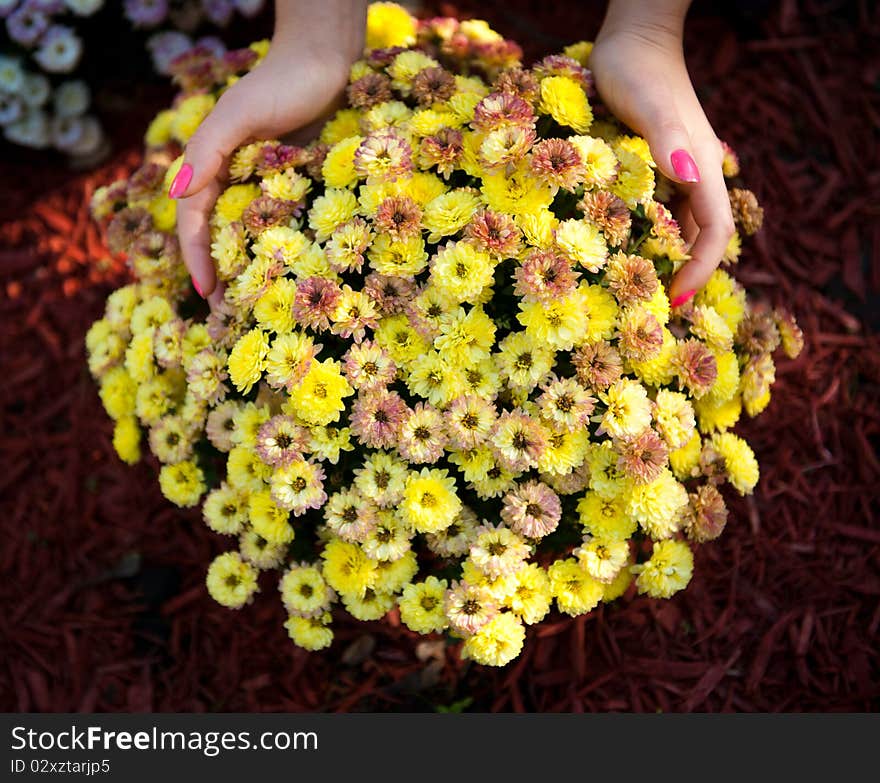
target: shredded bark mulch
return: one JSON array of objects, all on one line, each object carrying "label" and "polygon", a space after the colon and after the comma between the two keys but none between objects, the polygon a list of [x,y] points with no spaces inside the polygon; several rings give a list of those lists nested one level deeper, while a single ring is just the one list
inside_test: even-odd
[{"label": "shredded bark mulch", "polygon": [[[746,246],[736,274],[756,294],[794,309],[806,335],[806,350],[796,362],[781,361],[772,402],[763,416],[741,428],[759,456],[763,477],[753,498],[731,502],[732,518],[722,538],[698,549],[695,577],[687,591],[666,602],[634,597],[576,620],[554,615],[529,634],[524,654],[507,668],[497,671],[459,662],[453,649],[410,633],[393,616],[369,625],[339,618],[334,646],[320,655],[301,652],[285,638],[283,609],[270,579],[253,605],[235,613],[213,604],[202,586],[205,567],[223,545],[194,512],[180,512],[161,498],[152,464],[127,468],[112,453],[110,426],[85,367],[82,336],[126,271],[120,259],[111,259],[85,207],[92,190],[135,167],[146,119],[170,97],[155,89],[122,106],[111,127],[118,151],[103,166],[89,173],[68,172],[56,158],[5,151],[0,166],[0,353],[0,508],[0,604],[0,710],[11,711],[499,710],[504,711],[812,711],[873,710],[880,704],[880,528],[878,517],[880,418],[880,295],[880,153],[880,12],[874,4],[790,1],[721,18],[699,9],[688,25],[686,52],[713,127],[740,153],[744,178],[767,210],[763,230]],[[537,56],[598,29],[597,9],[587,4],[494,0],[455,9],[481,15]]]}]

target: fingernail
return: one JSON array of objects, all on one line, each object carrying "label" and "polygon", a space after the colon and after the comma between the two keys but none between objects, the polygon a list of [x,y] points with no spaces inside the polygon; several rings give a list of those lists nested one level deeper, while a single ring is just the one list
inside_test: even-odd
[{"label": "fingernail", "polygon": [[700,179],[699,171],[695,162],[689,153],[683,149],[677,149],[671,153],[670,157],[673,169],[675,173],[681,180],[691,183],[698,183]]},{"label": "fingernail", "polygon": [[692,298],[695,294],[697,290],[690,290],[681,294],[671,301],[671,308],[677,308],[684,304]]},{"label": "fingernail", "polygon": [[192,180],[193,170],[189,164],[183,164],[173,180],[169,190],[168,197],[172,199],[176,199],[183,195]]},{"label": "fingernail", "polygon": [[202,289],[197,281],[195,277],[191,277],[193,287],[199,295],[200,297],[204,298],[204,294]]}]

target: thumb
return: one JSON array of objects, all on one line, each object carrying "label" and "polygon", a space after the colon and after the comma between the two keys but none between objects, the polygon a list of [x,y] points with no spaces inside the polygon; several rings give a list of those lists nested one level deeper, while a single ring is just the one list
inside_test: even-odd
[{"label": "thumb", "polygon": [[649,95],[643,96],[638,101],[641,122],[637,123],[635,130],[640,131],[647,141],[653,158],[659,170],[670,179],[682,184],[694,184],[700,182],[700,172],[694,159],[692,140],[678,111],[671,90],[658,88],[651,88]]},{"label": "thumb", "polygon": [[169,197],[173,199],[186,198],[199,192],[216,178],[228,156],[251,134],[249,113],[243,110],[233,88],[222,95],[213,109],[186,144],[183,163],[169,190]]}]

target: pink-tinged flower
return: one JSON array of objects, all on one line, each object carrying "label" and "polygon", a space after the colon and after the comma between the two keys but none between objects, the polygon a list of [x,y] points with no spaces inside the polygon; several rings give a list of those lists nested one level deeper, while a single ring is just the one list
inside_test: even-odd
[{"label": "pink-tinged flower", "polygon": [[418,234],[421,229],[422,210],[414,200],[407,196],[392,196],[383,200],[379,205],[373,222],[377,229],[396,238],[402,238]]},{"label": "pink-tinged flower", "polygon": [[128,181],[127,196],[129,202],[134,202],[152,199],[163,184],[166,168],[158,163],[145,163],[132,174]]},{"label": "pink-tinged flower", "polygon": [[606,341],[585,344],[577,348],[571,357],[575,366],[578,378],[584,385],[597,391],[603,391],[621,378],[623,371],[622,360],[616,349]]},{"label": "pink-tinged flower", "polygon": [[515,289],[516,295],[524,299],[549,303],[561,299],[575,290],[580,274],[566,258],[553,252],[536,249],[532,251],[515,271],[516,284]]},{"label": "pink-tinged flower", "polygon": [[256,451],[261,460],[266,464],[276,467],[290,464],[294,460],[303,458],[303,452],[309,440],[308,432],[290,416],[276,415],[261,425],[258,431],[256,441]]},{"label": "pink-tinged flower", "polygon": [[336,282],[321,277],[313,276],[298,283],[293,305],[293,314],[297,323],[321,331],[329,328],[330,322],[342,294],[342,290]]},{"label": "pink-tinged flower", "polygon": [[212,406],[223,400],[228,392],[228,388],[224,382],[228,377],[226,370],[226,358],[225,353],[221,353],[209,348],[201,351],[193,357],[187,368],[187,385],[197,400],[201,400]]},{"label": "pink-tinged flower", "polygon": [[654,264],[649,260],[637,255],[629,255],[622,252],[618,252],[610,256],[606,269],[606,280],[610,289],[614,294],[618,302],[622,305],[628,305],[637,302],[650,300],[656,291],[659,284]]},{"label": "pink-tinged flower", "polygon": [[512,472],[518,472],[537,467],[538,462],[547,446],[547,436],[540,422],[518,409],[513,411],[505,411],[498,418],[491,439],[491,449],[503,468]]},{"label": "pink-tinged flower", "polygon": [[362,176],[388,182],[409,174],[412,170],[412,151],[408,142],[392,129],[383,129],[369,134],[355,151],[354,162],[355,170]]},{"label": "pink-tinged flower", "polygon": [[408,411],[406,404],[397,392],[382,390],[374,390],[365,393],[361,392],[352,405],[351,420],[351,428],[356,437],[366,446],[374,448],[390,448],[396,445],[400,426]]},{"label": "pink-tinged flower", "polygon": [[677,242],[680,238],[680,229],[678,223],[673,217],[670,211],[662,203],[655,201],[649,201],[645,206],[645,212],[646,216],[652,223],[651,233],[658,238],[671,242]]},{"label": "pink-tinged flower", "polygon": [[539,409],[543,418],[565,431],[572,432],[587,426],[597,400],[582,386],[573,378],[556,379],[555,377],[542,386],[542,392],[537,401]]},{"label": "pink-tinged flower", "polygon": [[586,192],[576,206],[582,211],[585,217],[601,229],[609,246],[622,246],[629,237],[631,229],[631,215],[625,201],[609,191],[600,190]]},{"label": "pink-tinged flower", "polygon": [[435,167],[442,176],[448,178],[456,168],[463,151],[463,137],[460,131],[447,127],[440,129],[437,133],[422,139],[419,150],[420,162],[423,167]]},{"label": "pink-tinged flower", "polygon": [[566,76],[578,82],[589,97],[595,94],[592,72],[573,59],[565,55],[557,54],[548,56],[533,66],[534,73],[541,79],[552,76]]},{"label": "pink-tinged flower", "polygon": [[218,80],[220,76],[220,71],[215,54],[205,47],[195,46],[173,58],[168,66],[168,70],[174,82],[185,92],[209,91]]},{"label": "pink-tinged flower", "polygon": [[344,354],[343,371],[350,384],[356,389],[368,391],[385,387],[395,379],[397,368],[389,353],[372,340],[366,340],[353,346]]},{"label": "pink-tinged flower", "polygon": [[502,524],[495,526],[485,523],[477,529],[475,540],[470,549],[470,558],[480,571],[493,579],[513,574],[521,568],[531,553],[531,548],[518,534]]},{"label": "pink-tinged flower", "polygon": [[367,56],[367,62],[371,67],[381,69],[391,64],[398,54],[406,50],[400,46],[389,47],[374,49],[369,52]]},{"label": "pink-tinged flower", "polygon": [[355,291],[350,286],[345,285],[336,307],[332,316],[331,332],[343,338],[351,338],[355,343],[359,343],[364,339],[367,329],[373,330],[378,326],[379,314],[373,300],[364,292],[359,290]]},{"label": "pink-tinged flower", "polygon": [[304,165],[307,158],[307,154],[304,148],[296,146],[283,144],[279,142],[268,142],[262,145],[254,161],[256,173],[260,176],[268,176],[276,172],[289,168]]},{"label": "pink-tinged flower", "polygon": [[323,175],[322,170],[325,159],[330,149],[330,145],[317,142],[310,145],[306,148],[307,157],[304,165],[308,176],[315,180],[319,181],[323,180]]},{"label": "pink-tinged flower", "polygon": [[253,200],[243,211],[241,220],[250,233],[255,236],[270,227],[287,224],[298,209],[294,203],[284,200],[262,195]]},{"label": "pink-tinged flower", "polygon": [[441,457],[448,440],[444,425],[443,415],[432,405],[419,402],[405,417],[401,423],[397,447],[402,457],[412,464],[434,463]]},{"label": "pink-tinged flower", "polygon": [[561,518],[562,511],[561,502],[557,494],[547,485],[538,481],[529,481],[516,487],[504,496],[501,517],[514,531],[529,538],[538,538],[548,535],[556,529]]},{"label": "pink-tinged flower", "polygon": [[621,439],[615,444],[619,454],[617,465],[618,469],[635,482],[639,484],[649,483],[659,477],[668,461],[668,448],[660,436],[652,428],[647,428],[639,435],[634,438]]},{"label": "pink-tinged flower", "polygon": [[8,16],[6,20],[7,31],[11,40],[20,45],[29,48],[35,45],[48,29],[50,21],[46,14],[37,8],[24,4]]},{"label": "pink-tinged flower", "polygon": [[479,153],[480,161],[486,169],[492,170],[504,166],[510,166],[520,160],[531,150],[536,138],[535,128],[528,126],[504,125],[487,133],[480,146]]},{"label": "pink-tinged flower", "polygon": [[582,182],[585,172],[583,163],[580,155],[572,143],[564,139],[546,139],[536,144],[532,150],[532,154],[530,158],[530,167],[539,179],[556,186],[572,191]]},{"label": "pink-tinged flower", "polygon": [[235,415],[239,408],[237,402],[227,401],[213,408],[207,416],[205,431],[207,438],[214,447],[224,453],[230,451],[234,445],[232,438],[235,427]]},{"label": "pink-tinged flower", "polygon": [[522,48],[515,41],[508,39],[472,43],[473,53],[479,64],[490,76],[498,71],[509,68],[521,61],[523,54]]},{"label": "pink-tinged flower", "polygon": [[771,353],[779,347],[781,339],[773,313],[766,309],[759,309],[755,308],[747,313],[740,323],[736,335],[736,344],[753,356],[758,356]]},{"label": "pink-tinged flower", "polygon": [[258,55],[255,51],[249,48],[242,48],[227,51],[223,54],[222,59],[223,66],[228,75],[236,75],[249,71],[257,59]]},{"label": "pink-tinged flower", "polygon": [[698,398],[704,395],[714,383],[717,377],[717,361],[709,348],[703,343],[694,338],[678,342],[673,360],[680,383],[691,391],[694,397]]},{"label": "pink-tinged flower", "polygon": [[124,13],[135,27],[152,28],[162,23],[166,17],[169,9],[167,0],[125,0],[124,7]]},{"label": "pink-tinged flower", "polygon": [[620,351],[626,357],[635,361],[641,362],[656,358],[662,349],[664,337],[662,327],[656,317],[645,308],[639,306],[626,310],[621,322],[619,333],[620,337],[619,342]]},{"label": "pink-tinged flower", "polygon": [[445,424],[453,446],[461,450],[469,450],[474,449],[486,443],[493,431],[497,416],[497,411],[494,405],[483,397],[479,395],[468,394],[456,397],[445,412]]},{"label": "pink-tinged flower", "polygon": [[325,256],[331,267],[337,272],[354,271],[360,272],[364,261],[364,254],[373,239],[373,233],[366,221],[358,216],[335,228],[325,247]]},{"label": "pink-tinged flower", "polygon": [[325,472],[319,464],[300,458],[277,468],[271,477],[271,497],[282,508],[292,512],[295,517],[305,513],[310,509],[321,508],[328,498],[323,488]]},{"label": "pink-tinged flower", "polygon": [[136,240],[152,228],[152,219],[148,210],[138,207],[134,208],[126,207],[119,211],[110,222],[107,229],[107,244],[112,254],[128,253]]},{"label": "pink-tinged flower", "polygon": [[728,518],[728,510],[721,494],[713,484],[705,484],[689,495],[690,506],[685,512],[683,520],[683,527],[689,539],[702,543],[718,538],[723,531]]},{"label": "pink-tinged flower", "polygon": [[393,99],[390,80],[385,74],[371,72],[358,79],[349,85],[347,89],[347,94],[350,105],[354,108],[365,110]]},{"label": "pink-tinged flower", "polygon": [[499,612],[499,606],[487,588],[470,584],[466,582],[457,582],[446,594],[444,609],[451,626],[460,633],[471,634],[475,633],[492,619]]},{"label": "pink-tinged flower", "polygon": [[493,86],[495,92],[508,93],[516,95],[526,101],[533,102],[537,97],[540,89],[538,80],[531,71],[525,70],[519,67],[515,67],[504,70],[500,73]]},{"label": "pink-tinged flower", "polygon": [[482,99],[475,109],[474,118],[472,125],[477,130],[487,132],[509,125],[528,127],[533,127],[535,123],[535,115],[532,106],[522,98],[517,95],[506,92],[496,92]]},{"label": "pink-tinged flower", "polygon": [[412,279],[376,273],[371,273],[365,281],[363,290],[371,297],[380,311],[384,315],[391,315],[404,312],[418,292],[416,284]]},{"label": "pink-tinged flower", "polygon": [[723,153],[723,159],[722,168],[725,176],[730,178],[738,176],[740,172],[740,162],[737,154],[733,148],[726,142],[722,140],[720,141]]},{"label": "pink-tinged flower", "polygon": [[354,488],[332,494],[324,508],[324,518],[328,528],[345,541],[362,543],[377,524],[376,508]]},{"label": "pink-tinged flower", "polygon": [[780,336],[780,341],[785,354],[789,359],[794,359],[798,357],[803,349],[804,345],[804,336],[793,315],[783,308],[777,308],[773,313],[773,317]]},{"label": "pink-tinged flower", "polygon": [[589,467],[587,463],[584,463],[566,474],[540,474],[540,478],[551,486],[553,490],[562,495],[575,495],[585,490],[589,485],[590,478]]},{"label": "pink-tinged flower", "polygon": [[487,209],[476,213],[464,230],[463,236],[481,250],[489,254],[502,259],[518,256],[522,250],[521,239],[522,235],[520,230],[510,216],[503,213],[498,213]]},{"label": "pink-tinged flower", "polygon": [[180,260],[179,245],[176,238],[152,229],[152,223],[150,219],[148,229],[136,235],[131,243],[129,251],[130,258],[135,259],[140,257],[153,260],[165,257],[169,264],[173,264]]},{"label": "pink-tinged flower", "polygon": [[454,94],[456,87],[454,76],[448,71],[441,67],[429,67],[421,70],[413,79],[411,94],[421,106],[428,107],[447,100]]}]

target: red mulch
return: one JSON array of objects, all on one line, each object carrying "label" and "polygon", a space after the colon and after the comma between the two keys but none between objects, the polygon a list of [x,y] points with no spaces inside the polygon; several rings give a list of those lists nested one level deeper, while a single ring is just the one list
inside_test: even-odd
[{"label": "red mulch", "polygon": [[[462,663],[441,644],[422,642],[392,620],[369,625],[340,620],[335,645],[322,655],[299,652],[285,637],[281,604],[269,582],[255,604],[236,614],[213,604],[201,586],[206,563],[222,546],[195,513],[181,513],[161,498],[151,466],[126,467],[112,455],[110,428],[84,365],[82,336],[123,270],[104,253],[82,205],[95,186],[131,169],[146,116],[168,96],[139,100],[115,124],[119,152],[95,173],[73,175],[48,158],[10,154],[1,162],[0,239],[0,447],[3,457],[0,568],[0,709],[30,711],[378,710],[429,709],[470,697],[472,710],[796,711],[872,710],[880,703],[880,527],[877,523],[880,480],[880,341],[875,333],[880,287],[880,157],[876,140],[880,127],[880,20],[874,3],[789,2],[753,21],[698,15],[688,26],[687,54],[711,120],[741,155],[745,178],[767,209],[764,231],[747,248],[737,274],[754,292],[794,307],[806,334],[806,350],[797,362],[782,362],[770,410],[743,429],[761,459],[763,477],[753,500],[733,502],[734,516],[721,540],[699,549],[695,579],[687,591],[668,603],[636,598],[576,620],[555,617],[530,633],[524,655],[500,672]],[[477,9],[506,34],[528,41],[532,56],[595,31],[598,19],[588,4],[493,0]]]}]

